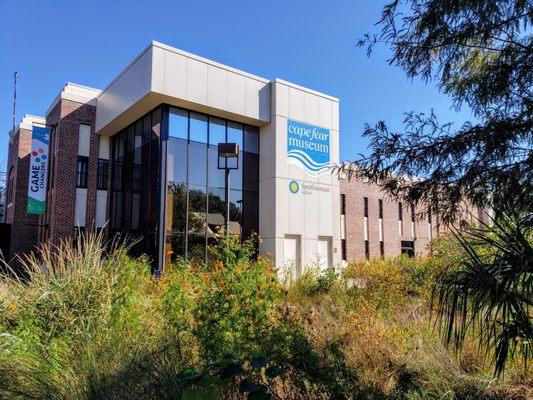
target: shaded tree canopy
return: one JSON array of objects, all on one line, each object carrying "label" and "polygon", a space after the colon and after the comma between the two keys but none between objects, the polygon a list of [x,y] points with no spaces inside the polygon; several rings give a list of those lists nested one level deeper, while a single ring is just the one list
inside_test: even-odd
[{"label": "shaded tree canopy", "polygon": [[380,183],[391,196],[413,203],[423,202],[446,223],[452,222],[462,201],[466,198],[476,205],[530,211],[533,176],[532,93],[533,61],[531,26],[533,19],[533,1],[474,0],[454,1],[430,0],[395,0],[385,6],[377,24],[381,29],[379,33],[365,35],[357,44],[366,48],[369,56],[376,45],[383,44],[393,50],[389,63],[404,70],[409,78],[419,77],[426,81],[435,81],[442,92],[450,96],[455,107],[469,106],[476,121],[457,127],[452,123],[440,123],[433,112],[428,114],[411,112],[406,114],[403,131],[393,131],[382,121],[366,126],[363,135],[370,138],[370,154],[339,168]]}]

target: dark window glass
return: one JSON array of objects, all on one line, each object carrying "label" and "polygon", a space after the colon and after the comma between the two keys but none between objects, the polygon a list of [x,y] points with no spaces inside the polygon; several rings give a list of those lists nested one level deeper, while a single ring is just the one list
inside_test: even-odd
[{"label": "dark window glass", "polygon": [[108,188],[108,160],[103,159],[99,159],[98,162],[97,184],[97,189],[100,190],[107,190]]},{"label": "dark window glass", "polygon": [[415,213],[415,209],[414,205],[412,205],[410,206],[411,214],[411,221],[414,222],[415,222],[416,217]]},{"label": "dark window glass", "polygon": [[381,199],[378,200],[379,212],[379,218],[383,219],[383,200]]},{"label": "dark window glass", "polygon": [[113,163],[113,190],[116,191],[122,191],[123,187],[123,175],[122,177],[123,164],[121,161],[117,161]]},{"label": "dark window glass", "polygon": [[139,193],[141,190],[141,185],[142,171],[141,164],[135,164],[133,165],[132,176],[132,191],[135,193]]},{"label": "dark window glass", "polygon": [[346,243],[346,239],[342,239],[341,244],[341,246],[342,260],[345,261],[347,260],[347,254]]},{"label": "dark window glass", "polygon": [[428,211],[428,223],[430,223],[431,225],[432,221],[432,216],[431,211]]},{"label": "dark window glass", "polygon": [[345,215],[346,213],[346,196],[345,194],[341,194],[341,215]]},{"label": "dark window glass", "polygon": [[403,221],[403,206],[401,202],[399,202],[398,205],[398,217],[399,221]]},{"label": "dark window glass", "polygon": [[384,242],[382,241],[380,241],[380,256],[383,258],[385,256],[384,247]]},{"label": "dark window glass", "polygon": [[259,152],[259,128],[250,126],[245,126],[244,133],[244,151],[246,152],[258,154]]},{"label": "dark window glass", "polygon": [[368,198],[366,197],[364,197],[364,217],[368,217]]},{"label": "dark window glass", "polygon": [[365,242],[365,258],[368,259],[370,258],[369,241],[367,239]]},{"label": "dark window glass", "polygon": [[401,241],[401,252],[402,254],[406,254],[410,257],[413,257],[415,254],[414,245],[414,241]]},{"label": "dark window glass", "polygon": [[87,188],[88,168],[88,157],[80,156],[78,156],[77,171],[77,187],[80,188]]}]

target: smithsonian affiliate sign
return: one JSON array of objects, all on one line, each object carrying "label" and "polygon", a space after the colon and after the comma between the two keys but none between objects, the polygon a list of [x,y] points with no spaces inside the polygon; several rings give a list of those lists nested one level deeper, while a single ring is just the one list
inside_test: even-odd
[{"label": "smithsonian affiliate sign", "polygon": [[40,215],[45,214],[46,204],[47,174],[48,176],[48,153],[50,132],[50,128],[46,127],[40,127],[34,126],[32,132],[32,141],[30,159],[30,165],[28,189],[27,214],[36,214]]},{"label": "smithsonian affiliate sign", "polygon": [[301,166],[311,175],[318,175],[330,169],[330,131],[327,129],[295,121],[288,120],[288,133],[287,141],[288,145],[287,152],[289,161]]}]

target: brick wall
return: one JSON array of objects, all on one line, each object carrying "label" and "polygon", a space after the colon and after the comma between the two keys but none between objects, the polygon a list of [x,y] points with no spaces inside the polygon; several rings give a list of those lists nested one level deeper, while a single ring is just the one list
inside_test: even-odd
[{"label": "brick wall", "polygon": [[[401,241],[415,241],[415,253],[426,253],[428,250],[427,246],[430,240],[427,215],[417,219],[415,226],[415,236],[412,235],[411,220],[411,213],[409,205],[403,204],[403,212],[402,235],[400,235],[399,224],[399,212],[398,203],[383,193],[377,185],[363,182],[354,178],[349,181],[345,179],[340,179],[340,193],[345,195],[346,203],[345,230],[347,260],[363,259],[365,255],[364,222],[364,198],[368,197],[368,231],[370,258],[380,258],[379,223],[379,200],[383,200],[383,240],[385,257],[393,257],[401,254]],[[419,207],[415,209],[416,215],[424,212],[423,208]],[[436,234],[436,224],[433,220],[433,235]]]},{"label": "brick wall", "polygon": [[51,151],[53,166],[49,188],[46,220],[48,225],[47,233],[43,236],[53,245],[57,245],[63,240],[73,237],[74,231],[76,192],[76,178],[78,154],[79,124],[91,125],[90,151],[88,174],[87,193],[86,228],[94,227],[96,209],[97,165],[98,155],[98,139],[95,133],[95,123],[96,107],[86,104],[82,104],[72,101],[61,99],[46,117],[48,124],[57,124],[53,137],[53,147]]},{"label": "brick wall", "polygon": [[14,188],[7,187],[9,191],[13,190],[13,199],[12,203],[7,205],[6,214],[6,222],[12,225],[9,260],[12,267],[17,268],[19,264],[15,256],[20,256],[33,250],[38,243],[38,239],[37,235],[39,219],[37,215],[30,215],[26,213],[28,183],[32,134],[32,131],[27,129],[18,129],[10,142],[9,146],[7,172],[8,176],[8,186],[10,175],[14,178]]}]

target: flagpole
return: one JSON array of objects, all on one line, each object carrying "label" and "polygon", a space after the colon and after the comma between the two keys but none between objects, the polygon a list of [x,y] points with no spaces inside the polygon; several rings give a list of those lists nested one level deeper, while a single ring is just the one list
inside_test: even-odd
[{"label": "flagpole", "polygon": [[14,85],[13,104],[13,122],[12,120],[13,127],[13,131],[15,130],[16,122],[16,97],[17,81],[18,73],[16,72],[14,72]]}]

